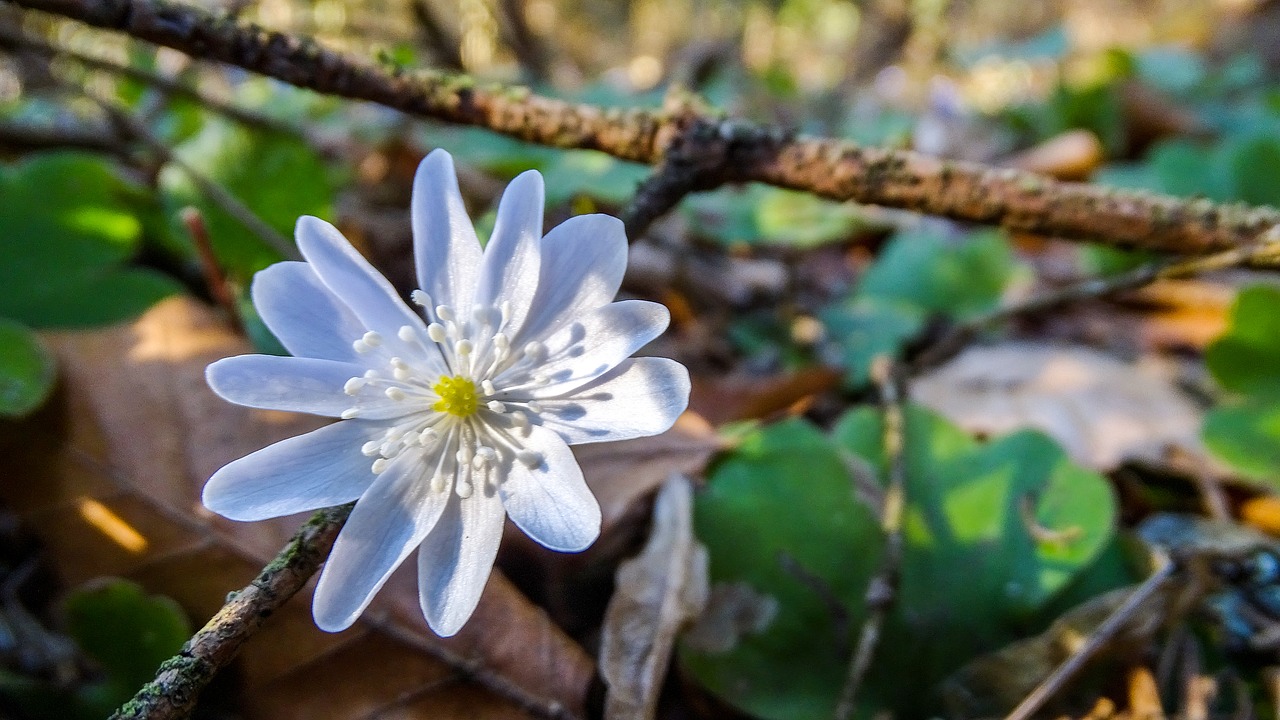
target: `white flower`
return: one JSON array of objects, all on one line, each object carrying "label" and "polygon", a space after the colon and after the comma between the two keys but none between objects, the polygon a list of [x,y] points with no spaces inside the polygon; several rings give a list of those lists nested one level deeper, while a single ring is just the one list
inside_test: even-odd
[{"label": "white flower", "polygon": [[236,404],[342,418],[340,422],[270,446],[220,468],[204,488],[203,501],[211,510],[235,520],[259,520],[358,500],[319,579],[312,610],[319,628],[334,632],[351,626],[394,570],[417,547],[421,607],[431,628],[444,637],[456,633],[473,612],[491,569],[507,515],[534,540],[557,551],[582,551],[598,536],[602,516],[568,445],[647,436],[667,430],[687,404],[689,381],[684,367],[669,359],[628,357],[666,329],[669,317],[663,305],[635,300],[612,302],[625,270],[627,245],[620,221],[605,215],[575,216],[542,237],[544,191],[540,174],[528,171],[511,182],[500,203],[492,237],[483,252],[463,206],[450,155],[437,149],[418,168],[412,192],[412,222],[419,289],[412,296],[422,310],[413,310],[329,223],[305,216],[297,224],[297,243],[307,262],[281,262],[257,274],[252,298],[263,319],[294,357],[251,355],[223,359],[209,366],[206,379],[217,394]]}]

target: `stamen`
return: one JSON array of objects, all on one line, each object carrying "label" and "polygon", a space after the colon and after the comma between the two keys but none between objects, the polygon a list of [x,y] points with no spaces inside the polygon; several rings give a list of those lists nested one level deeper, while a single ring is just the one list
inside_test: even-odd
[{"label": "stamen", "polygon": [[456,491],[459,497],[463,499],[469,498],[473,493],[472,483],[468,480],[460,480],[456,487]]},{"label": "stamen", "polygon": [[530,423],[529,419],[525,412],[519,410],[511,412],[508,416],[512,421],[514,426],[521,429],[527,429]]},{"label": "stamen", "polygon": [[542,465],[544,458],[542,454],[537,452],[525,450],[519,450],[516,455],[518,460],[529,468],[534,469]]},{"label": "stamen", "polygon": [[371,469],[374,474],[381,474],[386,468],[389,461],[385,458],[380,457],[373,462],[371,466]]},{"label": "stamen", "polygon": [[534,401],[529,401],[525,403],[527,408],[532,412],[536,414],[540,414],[543,412],[543,408],[538,402]]},{"label": "stamen", "polygon": [[366,456],[372,457],[380,453],[381,443],[378,441],[374,440],[365,443],[362,445],[361,450],[362,454]]},{"label": "stamen", "polygon": [[506,405],[501,402],[494,400],[496,401],[490,401],[487,405],[488,409],[493,412],[498,413],[505,413],[507,409]]},{"label": "stamen", "polygon": [[498,456],[495,449],[487,446],[482,445],[476,448],[476,457],[483,459],[485,463],[491,463],[497,460]]},{"label": "stamen", "polygon": [[429,446],[434,445],[439,438],[439,433],[433,428],[427,428],[422,430],[418,437],[419,443],[424,446]]},{"label": "stamen", "polygon": [[389,361],[393,368],[393,375],[395,379],[403,382],[408,380],[412,374],[410,366],[398,357],[394,357]]},{"label": "stamen", "polygon": [[367,331],[362,338],[362,339],[365,344],[371,347],[377,347],[381,345],[382,341],[381,335],[373,331]]},{"label": "stamen", "polygon": [[359,354],[366,354],[372,351],[373,348],[362,339],[358,339],[352,343],[353,350]]},{"label": "stamen", "polygon": [[438,305],[435,310],[437,317],[441,320],[447,322],[454,321],[456,316],[451,308],[445,305]]},{"label": "stamen", "polygon": [[407,396],[403,390],[397,387],[388,387],[385,391],[385,395],[390,399],[397,402],[405,400]]},{"label": "stamen", "polygon": [[496,388],[494,384],[491,380],[483,380],[481,383],[481,387],[486,396],[490,396],[496,394]]},{"label": "stamen", "polygon": [[359,416],[359,409],[354,407],[343,411],[339,417],[344,420],[348,420],[356,418]]},{"label": "stamen", "polygon": [[408,325],[404,325],[399,328],[397,335],[401,341],[408,342],[413,342],[417,338],[416,333],[413,327]]},{"label": "stamen", "polygon": [[510,347],[510,338],[504,333],[499,332],[494,335],[492,339],[495,348],[501,352],[504,353],[508,352]]},{"label": "stamen", "polygon": [[368,382],[364,377],[354,377],[347,380],[343,389],[345,394],[352,396],[356,395]]},{"label": "stamen", "polygon": [[428,327],[428,335],[432,341],[442,344],[447,338],[447,334],[445,329],[440,323],[431,323]]},{"label": "stamen", "polygon": [[546,350],[545,346],[541,342],[535,341],[531,341],[525,345],[523,353],[533,363],[539,363],[545,360]]},{"label": "stamen", "polygon": [[371,380],[378,379],[382,376],[374,369],[370,369],[365,371],[363,375],[364,379]]},{"label": "stamen", "polygon": [[431,299],[429,295],[420,289],[414,289],[410,295],[411,301],[418,306],[426,308],[430,308],[431,303]]},{"label": "stamen", "polygon": [[474,349],[474,345],[470,340],[462,339],[457,342],[455,349],[458,354],[462,356],[470,355]]},{"label": "stamen", "polygon": [[510,301],[508,300],[502,302],[499,308],[501,317],[501,325],[505,326],[511,316],[512,305]]}]

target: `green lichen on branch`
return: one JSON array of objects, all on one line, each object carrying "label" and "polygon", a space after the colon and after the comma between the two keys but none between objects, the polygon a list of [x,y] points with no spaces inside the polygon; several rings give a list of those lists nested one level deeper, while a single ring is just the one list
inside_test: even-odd
[{"label": "green lichen on branch", "polygon": [[247,587],[230,595],[222,609],[199,631],[186,642],[178,654],[161,664],[154,680],[146,685],[111,716],[111,720],[163,720],[186,717],[194,706],[201,691],[221,669],[231,662],[241,646],[270,616],[303,587],[324,561],[354,504],[320,510],[308,520],[278,554]]}]

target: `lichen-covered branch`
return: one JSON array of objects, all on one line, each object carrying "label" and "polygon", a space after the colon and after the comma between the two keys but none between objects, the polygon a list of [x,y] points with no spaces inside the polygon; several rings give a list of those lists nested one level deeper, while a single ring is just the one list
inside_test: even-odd
[{"label": "lichen-covered branch", "polygon": [[[827,197],[1006,227],[1010,230],[1195,255],[1244,245],[1280,220],[1280,211],[1110,189],[1086,184],[1060,182],[1026,172],[935,158],[905,151],[870,148],[835,139],[791,136],[768,128],[754,128],[748,141],[731,143],[719,182],[759,181]],[[195,57],[218,60],[326,94],[376,102],[421,117],[478,126],[538,144],[603,151],[620,159],[658,164],[686,118],[663,111],[606,109],[541,97],[524,89],[480,84],[464,76],[433,72],[396,72],[322,47],[310,38],[272,32],[234,18],[166,0],[8,0],[19,6],[50,12],[183,51]],[[704,118],[732,135],[747,125]]]},{"label": "lichen-covered branch", "polygon": [[233,595],[217,614],[184,645],[180,653],[161,665],[154,680],[143,687],[134,697],[111,716],[111,720],[165,720],[188,717],[200,693],[217,672],[231,662],[244,642],[278,609],[303,587],[324,561],[354,504],[319,510],[294,536],[271,563],[264,568],[251,584]]}]

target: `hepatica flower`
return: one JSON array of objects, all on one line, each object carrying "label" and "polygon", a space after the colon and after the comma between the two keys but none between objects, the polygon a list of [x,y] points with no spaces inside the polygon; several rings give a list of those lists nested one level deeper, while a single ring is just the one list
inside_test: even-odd
[{"label": "hepatica flower", "polygon": [[568,446],[652,435],[667,430],[686,406],[690,382],[683,366],[669,359],[628,357],[666,329],[669,317],[663,305],[635,300],[612,302],[625,270],[627,247],[620,221],[605,215],[576,216],[542,236],[544,194],[541,176],[531,170],[517,177],[503,194],[491,239],[483,251],[463,207],[450,155],[437,149],[419,167],[413,188],[412,220],[418,281],[411,308],[332,226],[311,216],[299,219],[296,239],[306,262],[281,262],[257,274],[251,292],[261,317],[294,357],[247,355],[218,360],[207,368],[208,384],[225,400],[252,407],[304,412],[341,419],[321,429],[280,442],[231,463],[214,474],[203,491],[205,506],[233,520],[256,520],[357,501],[318,581],[312,610],[319,628],[339,632],[353,624],[395,568],[417,549],[421,608],[431,628],[441,635],[454,635],[471,615],[488,578],[507,516],[534,540],[557,551],[582,551],[598,536],[602,515]]}]

